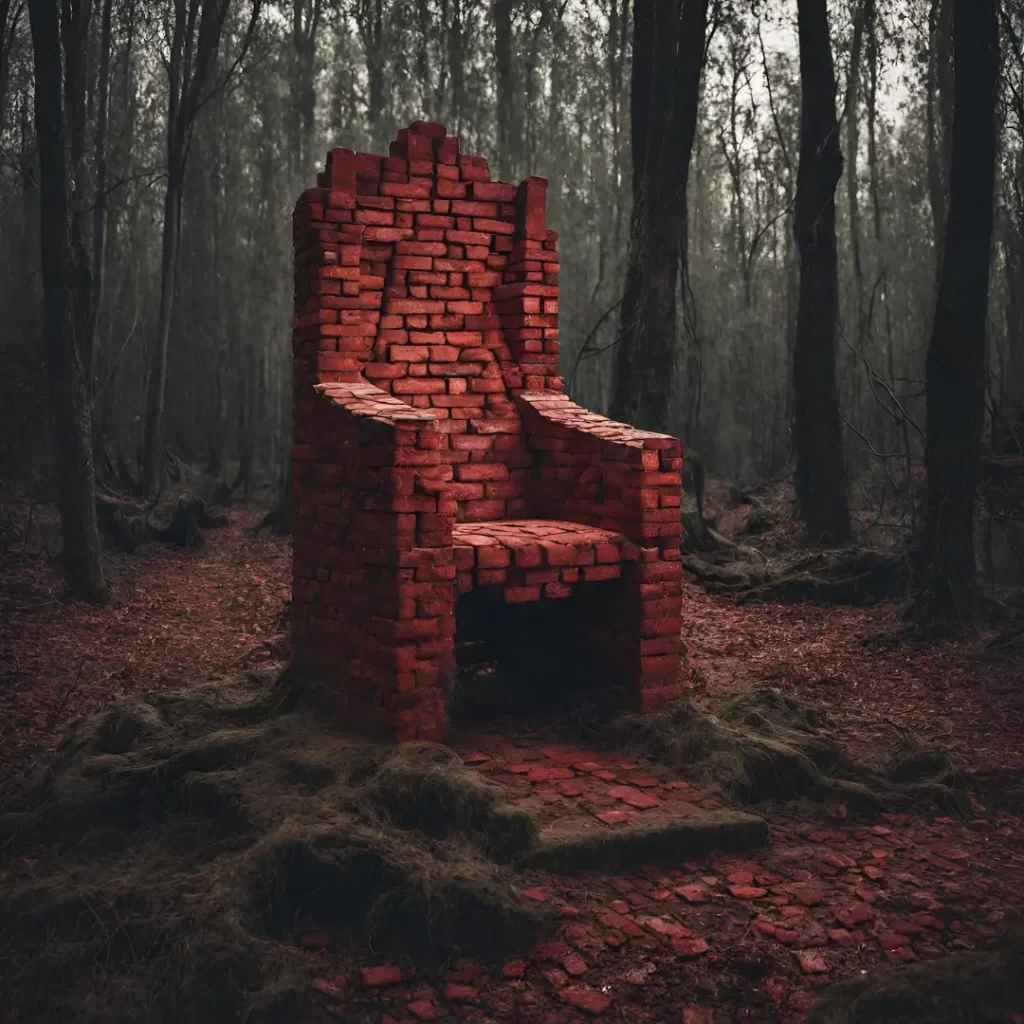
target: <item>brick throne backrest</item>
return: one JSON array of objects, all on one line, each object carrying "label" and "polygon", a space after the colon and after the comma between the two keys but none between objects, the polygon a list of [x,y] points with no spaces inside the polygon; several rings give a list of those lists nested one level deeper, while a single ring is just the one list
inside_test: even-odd
[{"label": "brick throne backrest", "polygon": [[557,233],[546,227],[546,180],[531,176],[518,185],[491,181],[486,159],[459,153],[459,141],[438,124],[418,122],[400,131],[387,157],[332,149],[316,187],[303,193],[294,212],[295,271],[295,321],[293,342],[297,417],[314,396],[313,384],[365,380],[416,408],[433,412],[443,435],[442,460],[449,465],[460,521],[485,521],[529,515],[525,482],[532,463],[513,398],[522,391],[562,391],[559,373]]}]

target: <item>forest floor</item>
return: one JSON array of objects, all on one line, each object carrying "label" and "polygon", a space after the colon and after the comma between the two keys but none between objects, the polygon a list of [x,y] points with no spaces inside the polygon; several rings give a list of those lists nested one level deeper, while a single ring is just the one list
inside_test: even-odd
[{"label": "forest floor", "polygon": [[[630,1022],[801,1021],[824,985],[886,966],[986,947],[1024,902],[1024,651],[990,647],[991,633],[928,643],[908,635],[892,603],[863,608],[739,603],[687,583],[684,608],[688,671],[696,700],[768,684],[823,710],[829,735],[853,754],[870,758],[897,747],[907,733],[946,751],[969,780],[972,812],[963,820],[927,808],[865,819],[840,804],[763,804],[749,808],[769,821],[769,843],[748,853],[574,877],[529,871],[520,899],[556,908],[562,922],[553,938],[497,966],[463,958],[431,971],[409,962],[385,964],[320,934],[294,937],[315,969],[319,1017],[382,1024],[417,1021],[515,1021],[561,1024],[587,1019]],[[155,544],[107,560],[116,602],[99,608],[67,602],[49,551],[56,549],[54,512],[15,497],[2,508],[0,571],[0,809],[34,759],[52,749],[70,725],[113,699],[186,686],[282,664],[288,656],[289,541],[248,532],[263,510],[233,510],[229,527],[209,532],[204,547],[189,550]],[[633,755],[585,748],[551,721],[533,718],[456,731],[449,744],[464,760],[548,824],[598,819],[612,827],[658,815],[720,806],[721,796],[699,779]]]}]

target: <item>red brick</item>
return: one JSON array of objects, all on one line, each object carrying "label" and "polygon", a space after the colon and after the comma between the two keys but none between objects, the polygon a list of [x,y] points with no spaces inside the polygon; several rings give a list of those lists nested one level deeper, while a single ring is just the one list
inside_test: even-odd
[{"label": "red brick", "polygon": [[475,521],[491,521],[503,518],[505,513],[505,500],[489,499],[469,499],[463,505],[464,513],[468,519]]},{"label": "red brick", "polygon": [[[509,601],[567,598],[575,581],[621,579],[622,563],[643,560],[621,585],[607,589],[609,600],[633,602],[641,622],[621,639],[631,652],[629,669],[643,709],[652,710],[678,695],[682,582],[679,543],[679,442],[591,416],[559,396],[557,234],[545,230],[545,182],[530,178],[519,187],[490,182],[485,160],[459,156],[457,142],[438,125],[419,123],[401,131],[389,157],[331,155],[331,177],[306,194],[296,211],[295,430],[295,549],[293,610],[295,658],[339,671],[339,702],[352,722],[383,728],[399,739],[443,739],[445,717],[441,678],[453,663],[454,596],[476,586],[498,586]],[[554,525],[543,539],[516,525],[495,533],[492,520],[540,513],[581,519],[631,539],[580,530],[562,544]],[[350,381],[351,391],[331,390],[329,403],[348,411],[341,419],[303,393],[317,373],[324,381]],[[312,464],[321,435],[359,455],[356,465]],[[492,543],[456,550],[455,517],[492,533]],[[323,546],[324,526],[350,531],[350,550]],[[542,393],[525,403],[511,396],[524,388]],[[359,653],[347,662],[337,652],[348,644]],[[364,512],[354,522],[350,487]],[[535,509],[526,501],[527,492],[545,507]],[[339,617],[323,617],[331,601]],[[419,411],[428,418],[406,423]]]}]

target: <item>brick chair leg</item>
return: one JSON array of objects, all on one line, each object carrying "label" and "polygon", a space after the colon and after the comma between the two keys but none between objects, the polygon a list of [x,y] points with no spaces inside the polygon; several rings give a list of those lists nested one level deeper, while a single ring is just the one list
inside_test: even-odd
[{"label": "brick chair leg", "polygon": [[678,619],[671,617],[657,618],[644,594],[647,586],[643,579],[643,565],[624,565],[622,579],[594,584],[581,594],[581,629],[587,640],[587,646],[602,682],[624,689],[630,710],[646,713],[654,712],[680,695],[682,689],[679,671],[682,644]]},{"label": "brick chair leg", "polygon": [[416,740],[443,742],[446,736],[449,703],[452,691],[455,658],[454,635],[419,641],[414,647],[403,648],[395,674],[398,690],[393,699],[396,724],[395,738],[397,742]]}]

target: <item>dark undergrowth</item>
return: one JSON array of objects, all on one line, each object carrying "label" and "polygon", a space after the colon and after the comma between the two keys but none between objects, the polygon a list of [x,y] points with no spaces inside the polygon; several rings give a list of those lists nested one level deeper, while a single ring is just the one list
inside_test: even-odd
[{"label": "dark undergrowth", "polygon": [[671,703],[660,713],[644,716],[625,716],[615,721],[609,731],[612,741],[717,786],[727,798],[739,802],[807,800],[842,805],[855,812],[870,813],[932,807],[947,813],[965,814],[970,808],[963,778],[942,751],[918,746],[910,740],[884,764],[870,765],[850,757],[842,747],[824,734],[825,718],[821,711],[771,688],[758,688],[718,699],[712,708],[685,697]]},{"label": "dark undergrowth", "polygon": [[252,675],[245,679],[186,693],[149,694],[143,701],[116,703],[74,729],[28,791],[0,817],[0,961],[5,1002],[26,1020],[135,1021],[294,1020],[308,979],[303,961],[288,944],[312,929],[327,929],[350,940],[357,952],[404,953],[430,962],[464,951],[484,957],[527,945],[546,929],[542,912],[517,900],[508,861],[536,840],[537,823],[445,748],[424,744],[383,747],[355,741],[302,701],[287,676]]},{"label": "dark undergrowth", "polygon": [[681,859],[717,849],[744,849],[764,843],[768,829],[760,817],[731,811],[664,819],[639,829],[540,833],[537,821],[445,747],[423,743],[383,746],[355,739],[337,725],[329,703],[285,674],[260,674],[190,691],[153,693],[138,701],[116,702],[76,725],[30,787],[0,815],[0,985],[20,1021],[146,1022],[243,1020],[268,1024],[300,1019],[312,978],[296,943],[306,933],[326,931],[356,956],[408,957],[428,967],[465,953],[487,961],[528,947],[554,925],[553,911],[541,904],[520,902],[516,884],[524,870],[551,869],[565,873]]},{"label": "dark undergrowth", "polygon": [[[517,872],[537,868],[569,873],[702,855],[712,848],[742,850],[765,842],[766,823],[750,814],[722,811],[599,834],[540,833],[536,820],[444,747],[427,744],[382,746],[355,739],[338,726],[326,706],[285,674],[258,674],[187,692],[149,694],[142,701],[114,703],[75,727],[27,790],[0,817],[0,985],[20,1021],[146,1022],[243,1020],[273,1024],[300,1018],[312,979],[295,941],[310,931],[328,931],[357,955],[405,956],[436,965],[461,952],[488,960],[528,947],[554,924],[550,911],[517,898]],[[967,805],[961,779],[941,752],[909,747],[887,765],[869,766],[852,759],[823,733],[820,712],[771,690],[758,690],[720,701],[713,710],[684,698],[655,715],[606,718],[593,735],[714,783],[734,801],[815,800],[867,811],[928,805],[961,812]]]},{"label": "dark undergrowth", "polygon": [[1018,928],[1004,936],[992,951],[960,954],[930,962],[874,971],[867,977],[847,980],[831,986],[806,1018],[806,1024],[1002,1024],[1008,1019],[1016,1019],[1024,1006],[1024,933]]}]

